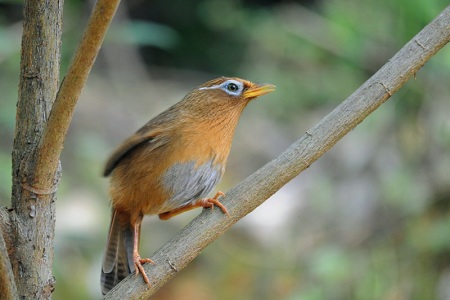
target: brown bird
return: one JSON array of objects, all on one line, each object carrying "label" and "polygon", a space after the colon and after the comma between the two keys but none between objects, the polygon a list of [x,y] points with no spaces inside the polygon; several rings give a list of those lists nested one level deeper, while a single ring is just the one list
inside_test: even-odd
[{"label": "brown bird", "polygon": [[101,279],[102,292],[105,294],[135,269],[136,274],[141,273],[145,282],[150,284],[142,264],[147,262],[153,263],[149,258],[141,258],[138,249],[141,223],[144,215],[159,215],[160,219],[166,220],[185,211],[198,207],[212,207],[216,204],[225,214],[229,213],[219,200],[223,193],[219,192],[212,198],[206,198],[222,177],[231,146],[233,134],[241,113],[248,103],[257,97],[273,91],[276,86],[268,84],[256,84],[243,79],[222,77],[206,82],[186,95],[182,100],[151,120],[125,141],[112,153],[105,166],[104,176],[111,176],[110,186],[109,190],[112,204],[112,215],[106,249],[102,266]]}]

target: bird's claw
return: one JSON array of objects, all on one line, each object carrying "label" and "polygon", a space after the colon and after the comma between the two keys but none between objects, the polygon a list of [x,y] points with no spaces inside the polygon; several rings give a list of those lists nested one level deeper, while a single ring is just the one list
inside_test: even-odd
[{"label": "bird's claw", "polygon": [[199,205],[200,205],[206,208],[210,208],[213,209],[215,204],[216,205],[222,210],[222,212],[228,216],[230,216],[227,209],[226,208],[218,199],[221,197],[223,197],[226,195],[222,192],[220,191],[216,193],[216,195],[212,198],[207,198],[199,200]]},{"label": "bird's claw", "polygon": [[143,279],[149,286],[151,285],[147,275],[143,267],[144,262],[145,263],[148,263],[155,264],[151,259],[147,258],[142,259],[139,254],[140,253],[133,253],[133,259],[135,268],[135,272],[136,276],[140,273],[142,274]]}]

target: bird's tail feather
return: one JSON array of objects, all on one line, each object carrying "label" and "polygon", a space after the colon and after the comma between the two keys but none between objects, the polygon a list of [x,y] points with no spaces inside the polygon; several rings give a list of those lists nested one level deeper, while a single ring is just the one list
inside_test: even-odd
[{"label": "bird's tail feather", "polygon": [[101,285],[102,293],[105,294],[126,277],[130,274],[131,270],[134,270],[133,256],[133,252],[134,230],[130,224],[125,225],[120,223],[115,210],[113,210],[112,215],[108,238],[103,260],[101,276]]}]

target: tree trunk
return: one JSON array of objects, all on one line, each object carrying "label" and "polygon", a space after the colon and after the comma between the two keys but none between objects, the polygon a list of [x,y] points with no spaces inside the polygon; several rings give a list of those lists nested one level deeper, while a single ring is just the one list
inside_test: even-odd
[{"label": "tree trunk", "polygon": [[59,79],[63,5],[63,1],[52,0],[42,1],[25,1],[19,89],[16,120],[16,129],[12,157],[12,209],[0,208],[0,299],[51,299],[55,281],[52,272],[55,223],[55,194],[61,174],[59,159],[65,138],[77,101],[99,51],[104,37],[117,8],[120,0],[98,0],[95,6],[82,40],[76,52],[67,74],[59,90]]},{"label": "tree trunk", "polygon": [[[36,164],[36,153],[48,117],[58,90],[63,8],[63,1],[55,0],[46,1],[25,1],[18,104],[17,105],[16,130],[12,155],[12,175],[13,179],[12,196],[12,208],[9,212],[10,223],[8,240],[11,242],[9,255],[14,276],[18,297],[25,299],[50,299],[54,286],[54,278],[52,274],[54,234],[55,220],[55,189],[50,186],[49,188],[35,187],[34,171]],[[47,180],[56,186],[60,174],[59,170]]]}]

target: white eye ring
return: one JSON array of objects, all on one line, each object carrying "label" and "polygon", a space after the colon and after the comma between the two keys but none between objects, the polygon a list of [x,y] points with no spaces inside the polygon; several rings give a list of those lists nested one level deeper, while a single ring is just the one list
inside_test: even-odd
[{"label": "white eye ring", "polygon": [[233,80],[228,80],[219,85],[215,85],[210,87],[203,87],[198,90],[216,89],[220,89],[227,93],[228,94],[234,96],[239,96],[242,94],[244,87],[243,83],[239,81]]},{"label": "white eye ring", "polygon": [[241,95],[243,90],[243,83],[235,80],[228,80],[226,81],[220,85],[220,88],[228,94],[231,95],[235,96],[239,96]]}]

